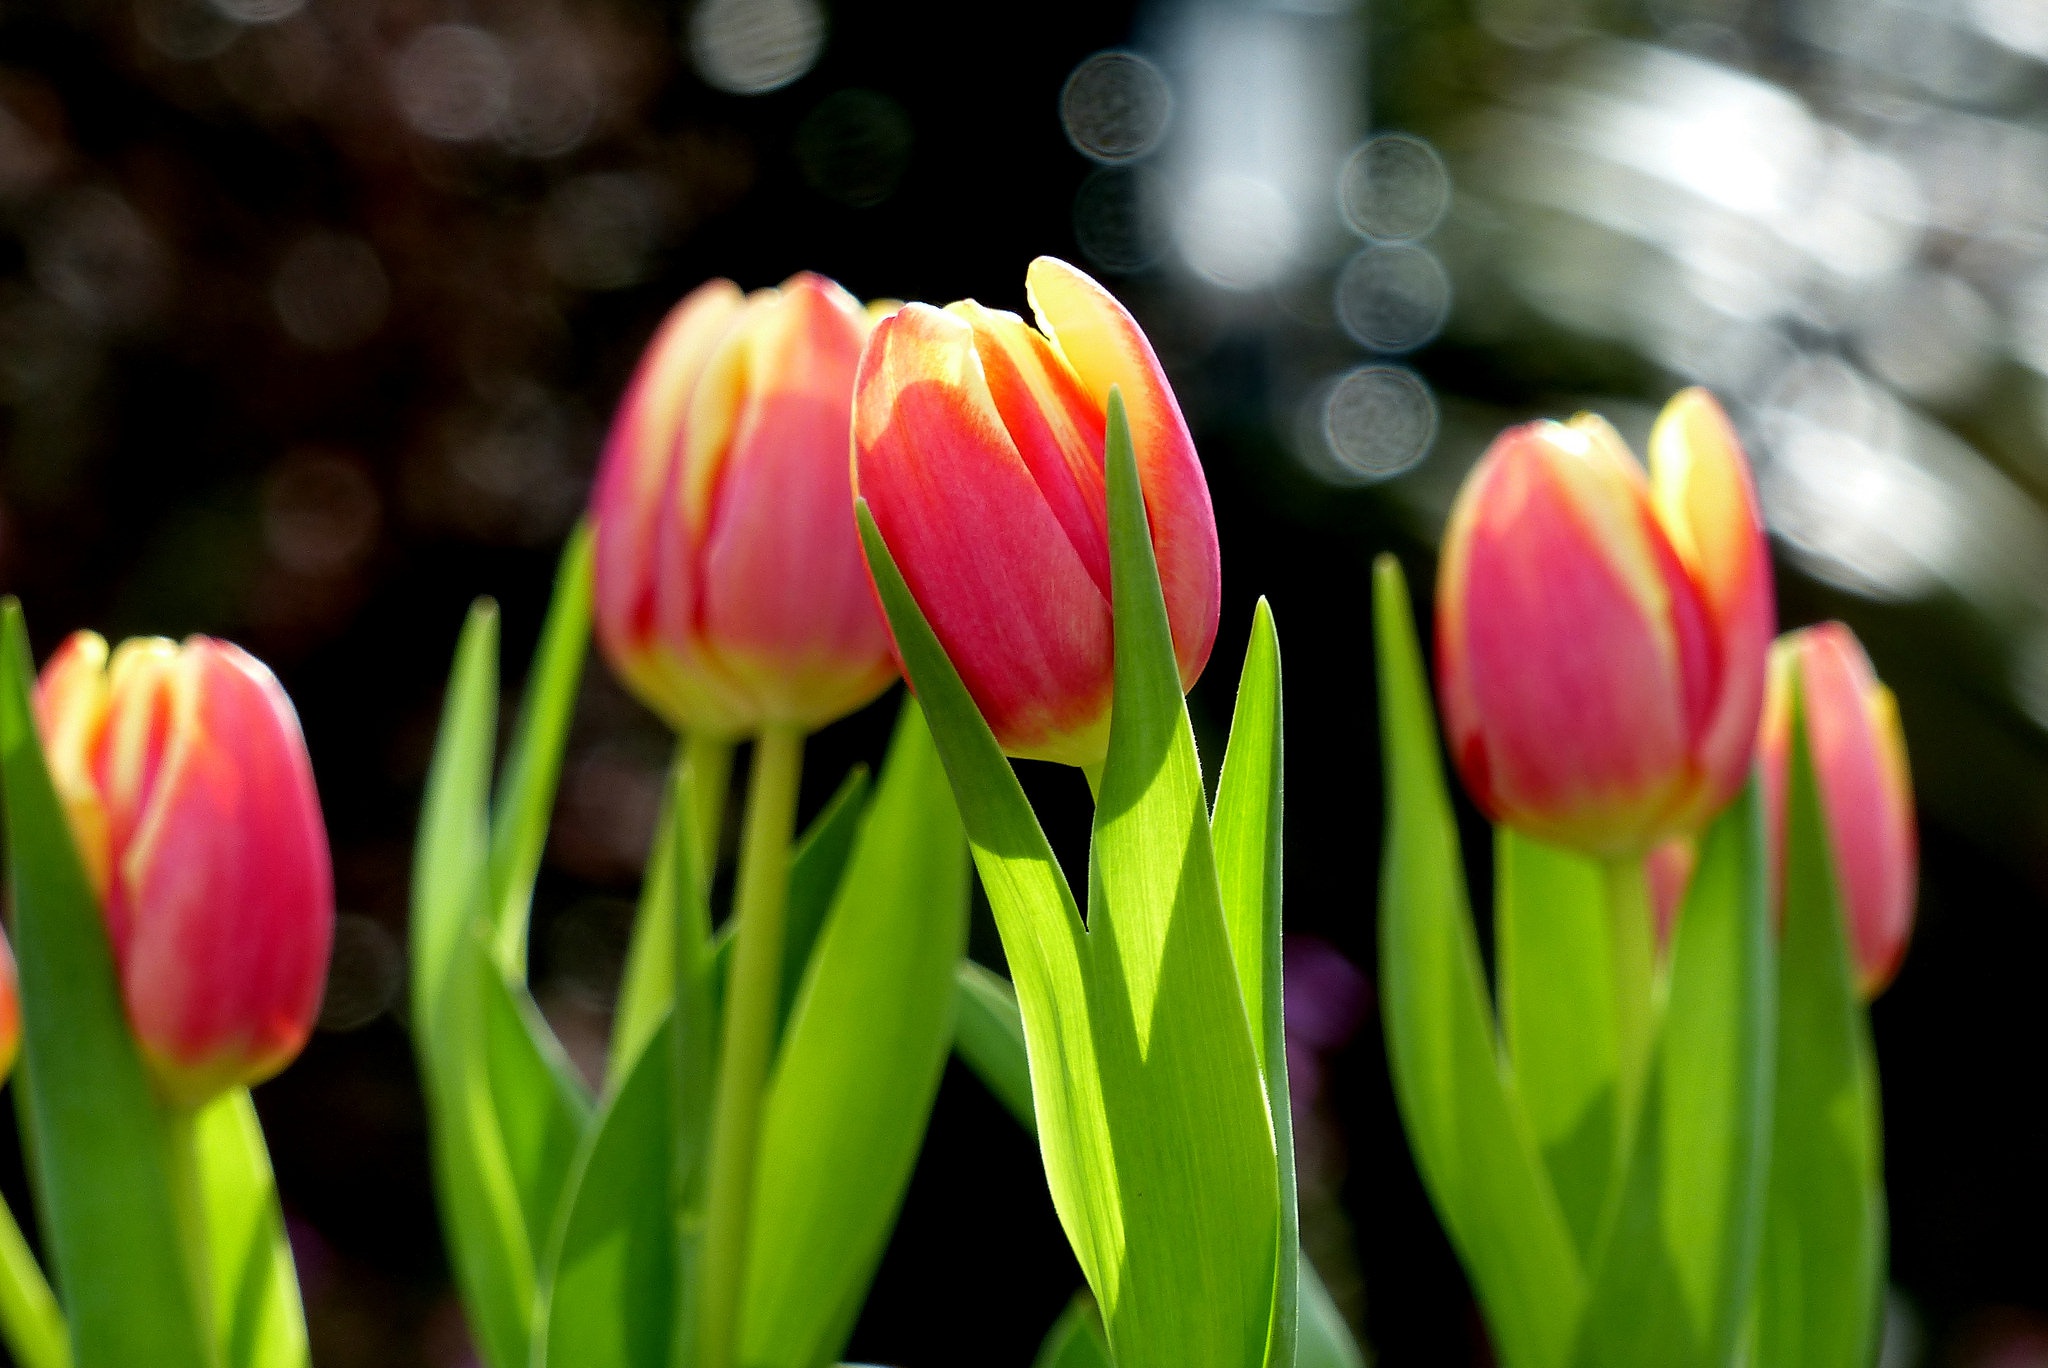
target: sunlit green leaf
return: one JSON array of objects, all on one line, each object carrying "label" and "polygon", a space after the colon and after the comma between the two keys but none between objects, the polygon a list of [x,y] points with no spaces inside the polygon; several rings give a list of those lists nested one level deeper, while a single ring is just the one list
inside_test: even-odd
[{"label": "sunlit green leaf", "polygon": [[912,1171],[952,1037],[952,977],[965,945],[969,885],[966,842],[933,743],[915,702],[906,699],[875,799],[868,806],[810,962],[767,1090],[741,1328],[741,1361],[753,1368],[814,1368],[836,1357],[853,1325]]},{"label": "sunlit green leaf", "polygon": [[99,907],[76,853],[43,756],[30,702],[34,671],[19,607],[9,599],[0,610],[0,785],[4,785],[6,833],[23,1028],[22,1059],[15,1089],[32,1162],[32,1175],[59,1289],[69,1317],[77,1368],[207,1368],[210,1361],[183,1261],[162,1120],[129,1029]]},{"label": "sunlit green leaf", "polygon": [[1295,1361],[1299,1314],[1299,1229],[1282,988],[1282,915],[1283,724],[1278,639],[1270,607],[1263,598],[1257,603],[1212,819],[1218,873],[1236,967],[1262,1069],[1275,1136],[1280,1202],[1279,1255],[1265,1362],[1272,1368],[1291,1368]]},{"label": "sunlit green leaf", "polygon": [[677,1214],[669,1198],[672,1072],[669,1022],[664,1019],[603,1105],[574,1164],[562,1221],[556,1235],[552,1275],[540,1301],[535,1368],[669,1368],[672,1314],[675,1302]]},{"label": "sunlit green leaf", "polygon": [[1033,1368],[1113,1368],[1100,1316],[1092,1298],[1083,1292],[1078,1293],[1047,1334],[1033,1363]]},{"label": "sunlit green leaf", "polygon": [[955,1046],[958,1053],[996,1097],[1027,1130],[1037,1134],[1022,1016],[1010,981],[965,958],[956,967],[956,1001]]},{"label": "sunlit green leaf", "polygon": [[61,1309],[10,1208],[0,1201],[0,1334],[19,1368],[71,1368],[69,1332]]},{"label": "sunlit green leaf", "polygon": [[572,532],[565,549],[501,781],[491,833],[491,912],[496,929],[497,951],[508,978],[524,981],[532,894],[542,856],[590,632],[592,613],[592,534],[587,522]]},{"label": "sunlit green leaf", "polygon": [[1876,1065],[1865,1010],[1857,994],[1803,717],[1796,706],[1787,805],[1776,1096],[1765,1241],[1758,1291],[1754,1362],[1758,1368],[1867,1368],[1875,1352],[1885,1275],[1885,1228]]},{"label": "sunlit green leaf", "polygon": [[[1026,1130],[1035,1133],[1022,1021],[1016,996],[1008,981],[970,961],[962,961],[957,974],[956,1050]],[[1364,1368],[1365,1357],[1336,1308],[1313,1265],[1303,1256],[1295,1261],[1300,1275],[1297,1368]]]},{"label": "sunlit green leaf", "polygon": [[216,1333],[221,1343],[225,1368],[308,1368],[310,1352],[297,1275],[279,1206],[270,1161],[256,1111],[247,1090],[237,1087],[209,1104],[195,1120],[195,1143],[213,1261],[211,1272]]},{"label": "sunlit green leaf", "polygon": [[1761,1235],[1770,1114],[1775,1015],[1775,960],[1764,892],[1764,849],[1759,800],[1753,787],[1726,810],[1707,834],[1673,936],[1668,1000],[1623,1205],[1600,1264],[1579,1357],[1582,1364],[1624,1368],[1653,1359],[1673,1367],[1723,1368],[1732,1361],[1747,1313]]},{"label": "sunlit green leaf", "polygon": [[1225,925],[1206,809],[1121,403],[1112,397],[1107,462],[1113,595],[1117,622],[1115,712],[1094,830],[1089,926],[1086,930],[1014,775],[911,597],[864,505],[858,512],[871,568],[954,789],[1012,968],[1025,1026],[1041,1145],[1057,1211],[1098,1300],[1121,1368],[1242,1364],[1263,1358],[1272,1316],[1280,1194],[1264,1090]]},{"label": "sunlit green leaf", "polygon": [[1620,1117],[1617,1103],[1618,1047],[1611,939],[1601,867],[1586,857],[1545,845],[1504,827],[1496,830],[1496,957],[1501,1031],[1522,1109],[1537,1140],[1580,1256],[1590,1264],[1617,1178]]},{"label": "sunlit green leaf", "polygon": [[1553,1368],[1569,1355],[1588,1288],[1584,1268],[1500,1053],[1467,899],[1461,855],[1406,586],[1396,563],[1383,556],[1375,571],[1374,592],[1382,732],[1388,781],[1388,826],[1381,883],[1380,936],[1381,983],[1390,1067],[1405,1127],[1427,1188],[1476,1287],[1506,1368]]}]

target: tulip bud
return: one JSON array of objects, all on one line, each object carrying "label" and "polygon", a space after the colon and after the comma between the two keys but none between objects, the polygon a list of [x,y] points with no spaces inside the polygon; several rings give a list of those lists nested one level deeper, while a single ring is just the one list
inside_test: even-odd
[{"label": "tulip bud", "polygon": [[68,639],[46,666],[37,687],[36,710],[52,776],[88,876],[100,898],[131,1029],[162,1092],[177,1105],[196,1106],[230,1086],[252,1084],[275,1074],[299,1053],[309,1034],[322,998],[334,921],[330,855],[309,759],[293,708],[270,670],[234,645],[204,637],[129,639],[111,654],[99,635],[81,631]]},{"label": "tulip bud", "polygon": [[1104,458],[1108,392],[1118,386],[1126,405],[1181,681],[1190,687],[1206,664],[1220,615],[1220,572],[1214,519],[1204,475],[1177,403],[1150,345],[1128,312],[1100,285],[1068,264],[1042,256],[1029,267],[1026,290],[1039,326],[966,300],[940,309],[910,304],[879,324],[862,357],[854,412],[854,483],[933,630],[1004,750],[1013,755],[1094,767],[1106,753],[1112,690],[1112,624]]},{"label": "tulip bud", "polygon": [[1759,738],[1774,897],[1782,898],[1793,684],[1796,678],[1839,900],[1847,921],[1848,940],[1863,995],[1872,999],[1890,984],[1903,958],[1912,927],[1916,889],[1917,839],[1907,758],[1894,695],[1878,680],[1854,632],[1839,622],[1831,622],[1787,634],[1771,649],[1769,687]]},{"label": "tulip bud", "polygon": [[801,273],[777,289],[745,296],[728,280],[711,280],[677,304],[650,344],[620,406],[602,456],[592,507],[595,535],[595,611],[598,642],[613,668],[639,697],[674,726],[734,737],[773,723],[816,728],[870,701],[895,677],[886,632],[866,579],[848,492],[848,435],[855,369],[873,320],[857,301],[823,277]]},{"label": "tulip bud", "polygon": [[1447,530],[1437,596],[1437,671],[1451,750],[1469,789],[1489,817],[1548,841],[1608,859],[1640,856],[1663,839],[1696,831],[1739,790],[1750,765],[1775,614],[1768,552],[1745,456],[1717,403],[1702,390],[1688,390],[1671,399],[1653,430],[1649,479],[1610,425],[1591,415],[1512,428],[1495,440],[1457,496]]},{"label": "tulip bud", "polygon": [[21,1038],[21,1021],[18,974],[12,952],[4,934],[0,934],[0,1082],[7,1078],[18,1058]]}]

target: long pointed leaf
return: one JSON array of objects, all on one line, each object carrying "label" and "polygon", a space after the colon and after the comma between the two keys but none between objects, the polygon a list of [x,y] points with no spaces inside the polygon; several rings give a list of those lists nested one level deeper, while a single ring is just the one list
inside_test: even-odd
[{"label": "long pointed leaf", "polygon": [[1114,1368],[1099,1312],[1086,1293],[1079,1293],[1071,1302],[1049,1331],[1033,1364],[1033,1368]]},{"label": "long pointed leaf", "polygon": [[[1015,993],[1008,981],[970,961],[961,961],[956,980],[956,1050],[1026,1130],[1036,1134],[1021,1017]],[[1300,1315],[1297,1349],[1297,1368],[1364,1368],[1365,1357],[1336,1308],[1314,1265],[1305,1257],[1298,1257]]]},{"label": "long pointed leaf", "polygon": [[209,1362],[182,1258],[161,1117],[129,1030],[101,913],[80,863],[45,761],[29,700],[34,674],[19,606],[10,600],[0,607],[0,758],[23,1026],[23,1051],[17,1093],[59,1291],[69,1315],[77,1368],[206,1368]]},{"label": "long pointed leaf", "polygon": [[414,860],[410,929],[413,1025],[423,1050],[429,1047],[450,964],[463,935],[487,897],[490,839],[487,817],[496,726],[498,625],[496,605],[481,598],[470,610],[458,644],[424,796]]},{"label": "long pointed leaf", "polygon": [[1876,1069],[1866,1013],[1856,991],[1803,712],[1796,703],[1787,800],[1776,1107],[1754,1362],[1761,1368],[1867,1368],[1875,1352],[1884,1284],[1885,1234]]},{"label": "long pointed leaf", "polygon": [[1585,1271],[1500,1055],[1465,889],[1463,866],[1405,582],[1396,563],[1384,556],[1375,571],[1374,594],[1383,740],[1388,779],[1388,825],[1381,885],[1381,973],[1389,1062],[1404,1123],[1426,1186],[1481,1297],[1505,1368],[1554,1368],[1570,1353],[1587,1292]]},{"label": "long pointed leaf", "polygon": [[1593,861],[1500,827],[1496,833],[1496,955],[1502,1035],[1515,1080],[1517,1096],[1539,1146],[1580,1255],[1590,1265],[1614,1189],[1619,1161],[1620,1120],[1618,1104],[1619,1052],[1610,925],[1602,870]]},{"label": "long pointed leaf", "polygon": [[1767,1167],[1775,1016],[1775,964],[1764,892],[1764,850],[1759,801],[1752,786],[1710,828],[1676,928],[1672,951],[1670,994],[1621,1215],[1601,1262],[1579,1357],[1582,1364],[1624,1368],[1652,1359],[1676,1367],[1723,1368],[1731,1362],[1748,1313],[1761,1237]]},{"label": "long pointed leaf", "polygon": [[310,1350],[297,1275],[278,1202],[273,1173],[257,1113],[247,1090],[237,1087],[209,1104],[196,1120],[195,1140],[211,1248],[215,1327],[222,1345],[225,1368],[308,1368]]},{"label": "long pointed leaf", "polygon": [[524,981],[533,886],[539,869],[588,642],[592,612],[592,532],[586,522],[573,531],[565,548],[501,782],[491,832],[491,912],[496,929],[497,953],[509,979]]},{"label": "long pointed leaf", "polygon": [[1270,606],[1262,597],[1257,604],[1212,819],[1218,873],[1240,988],[1243,993],[1266,1088],[1278,1164],[1280,1228],[1272,1313],[1265,1361],[1269,1368],[1293,1368],[1298,1330],[1299,1228],[1291,1106],[1286,1058],[1282,966],[1282,841],[1284,736],[1278,639]]},{"label": "long pointed leaf", "polygon": [[1122,1258],[1122,1220],[1089,1012],[1086,932],[1066,880],[1015,775],[896,567],[863,499],[855,502],[865,553],[900,653],[937,745],[1012,969],[1029,1057],[1033,1099],[1048,1182],[1061,1223],[1092,1286],[1114,1285]]},{"label": "long pointed leaf", "polygon": [[765,1103],[748,1272],[742,1307],[741,1360],[752,1368],[814,1368],[835,1358],[852,1327],[914,1165],[952,1036],[952,974],[965,946],[969,886],[966,842],[936,753],[916,702],[906,698],[878,791],[865,814],[790,1020]]}]

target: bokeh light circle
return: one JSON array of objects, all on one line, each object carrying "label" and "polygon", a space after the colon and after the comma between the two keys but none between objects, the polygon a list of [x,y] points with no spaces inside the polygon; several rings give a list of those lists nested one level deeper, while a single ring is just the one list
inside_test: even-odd
[{"label": "bokeh light circle", "polygon": [[705,0],[693,13],[690,25],[691,53],[699,73],[708,84],[727,93],[745,95],[766,93],[790,84],[808,72],[821,56],[825,40],[825,16],[814,0]]},{"label": "bokeh light circle", "polygon": [[1172,120],[1173,102],[1170,84],[1155,64],[1138,54],[1114,49],[1092,55],[1074,68],[1060,94],[1060,114],[1067,136],[1078,151],[1102,163],[1122,163],[1144,156],[1159,144]]},{"label": "bokeh light circle", "polygon": [[1437,402],[1428,384],[1410,368],[1391,365],[1367,365],[1343,375],[1329,387],[1322,401],[1321,428],[1324,441],[1346,479],[1363,484],[1391,478],[1415,466],[1428,454],[1436,438],[1439,422]]},{"label": "bokeh light circle", "polygon": [[1345,162],[1338,182],[1339,206],[1348,224],[1360,234],[1383,241],[1408,241],[1424,237],[1440,223],[1450,201],[1450,179],[1442,158],[1428,142],[1405,134],[1383,134],[1370,139],[1355,150]]},{"label": "bokeh light circle", "polygon": [[1432,341],[1447,320],[1451,299],[1451,282],[1445,269],[1431,251],[1413,244],[1370,245],[1353,256],[1340,273],[1334,291],[1334,308],[1341,326],[1358,344],[1389,355],[1409,351]]}]

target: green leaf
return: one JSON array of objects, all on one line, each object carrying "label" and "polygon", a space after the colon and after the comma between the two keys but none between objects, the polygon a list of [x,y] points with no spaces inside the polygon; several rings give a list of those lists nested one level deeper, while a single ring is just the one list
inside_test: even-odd
[{"label": "green leaf", "polygon": [[[855,766],[797,843],[791,862],[786,912],[782,985],[778,1013],[778,1039],[788,1026],[814,950],[854,853],[867,805],[869,778],[866,766]],[[945,817],[934,833],[957,837],[958,822],[934,759],[935,782],[945,802]],[[964,878],[965,858],[960,861]]]},{"label": "green leaf", "polygon": [[679,765],[657,840],[672,856],[650,875],[649,896],[659,899],[671,961],[664,1015],[631,1058],[613,1060],[614,1076],[600,1114],[586,1130],[568,1179],[548,1249],[536,1320],[536,1368],[667,1368],[673,1343],[693,1344],[695,1266],[703,1218],[703,1176],[717,1044],[719,962],[711,938],[704,890],[686,834],[694,829],[693,789]]},{"label": "green leaf", "polygon": [[1027,1131],[1037,1134],[1023,1022],[1014,988],[1007,980],[971,960],[961,959],[955,970],[955,1048],[959,1055]]},{"label": "green leaf", "polygon": [[206,1106],[194,1122],[196,1154],[211,1249],[215,1328],[223,1346],[225,1368],[309,1368],[310,1352],[299,1286],[260,1122],[247,1089],[237,1087]]},{"label": "green leaf", "polygon": [[1034,1361],[1033,1368],[1114,1368],[1100,1316],[1092,1298],[1085,1291],[1076,1295],[1049,1331]]},{"label": "green leaf", "polygon": [[183,1261],[162,1120],[129,1029],[101,913],[77,855],[42,753],[29,697],[34,674],[19,606],[9,599],[0,610],[0,758],[23,1027],[23,1050],[16,1092],[40,1207],[79,1368],[206,1368],[210,1361]]},{"label": "green leaf", "polygon": [[1300,1332],[1296,1368],[1366,1368],[1366,1359],[1316,1269],[1305,1257],[1300,1262]]},{"label": "green leaf", "polygon": [[1885,1225],[1877,1071],[1865,1008],[1858,998],[1802,709],[1796,702],[1787,805],[1776,1096],[1765,1242],[1758,1291],[1754,1362],[1761,1368],[1867,1368],[1875,1353],[1885,1284]]},{"label": "green leaf", "polygon": [[[493,1368],[526,1368],[539,1238],[552,1229],[562,1187],[589,1110],[579,1078],[518,980],[505,975],[491,844],[489,785],[497,690],[495,611],[482,601],[472,611],[458,649],[424,804],[415,867],[413,926],[415,1029],[430,1112],[432,1157],[456,1278],[482,1354]],[[553,705],[535,701],[512,769],[517,796],[501,809],[502,824],[515,851],[503,897],[517,885],[521,936],[530,892],[529,856],[538,857],[529,815],[542,833],[563,733],[543,720]],[[544,642],[533,699],[569,692],[546,684],[550,641],[566,630],[558,626]]]},{"label": "green leaf", "polygon": [[1209,817],[1122,401],[1111,392],[1105,458],[1116,643],[1112,724],[1094,824],[1090,874],[1091,1007],[1124,1217],[1125,1254],[1115,1282],[1097,1288],[1113,1353],[1124,1368],[1154,1363],[1239,1365],[1263,1360],[1273,1327],[1280,1210],[1275,1142],[1259,1060],[1238,982],[1212,846]]},{"label": "green leaf", "polygon": [[62,1310],[10,1209],[0,1200],[0,1334],[19,1368],[72,1368],[69,1333]]},{"label": "green leaf", "polygon": [[1579,1360],[1621,1368],[1647,1361],[1721,1368],[1732,1361],[1747,1317],[1761,1236],[1770,1124],[1775,1012],[1775,962],[1764,890],[1764,850],[1760,800],[1753,784],[1707,832],[1672,945],[1669,996],[1620,1217],[1599,1268]]},{"label": "green leaf", "polygon": [[1068,885],[1015,775],[903,580],[864,500],[856,500],[856,514],[869,566],[911,680],[941,756],[1012,970],[1030,1056],[1046,1063],[1031,1070],[1032,1098],[1054,1205],[1085,1274],[1097,1287],[1115,1278],[1121,1252],[1122,1227],[1100,1071],[1095,1062],[1087,965],[1087,936]]},{"label": "green leaf", "polygon": [[916,703],[906,698],[877,794],[864,818],[803,983],[769,1086],[765,1104],[741,1331],[741,1360],[752,1368],[816,1368],[835,1359],[852,1327],[914,1165],[953,1033],[951,980],[965,945],[969,888],[966,843],[936,752]]},{"label": "green leaf", "polygon": [[522,983],[526,976],[527,946],[533,888],[541,862],[590,632],[592,613],[592,531],[587,521],[572,532],[562,556],[551,603],[538,646],[501,781],[491,833],[491,909],[496,929],[497,953],[508,978]]},{"label": "green leaf", "polygon": [[1496,830],[1496,958],[1501,1029],[1522,1109],[1537,1142],[1581,1258],[1590,1265],[1617,1180],[1620,1117],[1616,1098],[1619,1061],[1610,925],[1602,870],[1595,862],[1501,827]]},{"label": "green leaf", "polygon": [[555,1242],[551,1278],[541,1297],[535,1368],[669,1368],[672,1308],[675,1304],[677,1215],[669,1198],[671,1158],[671,1022],[664,1018],[604,1103],[577,1159]]},{"label": "green leaf", "polygon": [[[956,976],[956,1049],[1027,1131],[1036,1132],[1022,1022],[1016,996],[1008,981],[971,961],[961,961]],[[1364,1368],[1365,1358],[1309,1259],[1297,1256],[1296,1265],[1299,1271],[1297,1368]]]},{"label": "green leaf", "polygon": [[691,785],[689,748],[679,740],[664,786],[663,799],[645,872],[616,1006],[607,1058],[607,1087],[616,1089],[673,1006],[675,974],[675,854],[679,837],[676,822],[679,805]]},{"label": "green leaf", "polygon": [[495,603],[481,598],[471,608],[459,640],[425,792],[414,857],[410,929],[413,1023],[423,1052],[427,1049],[456,948],[487,897],[490,834],[487,821],[497,706],[498,617]]},{"label": "green leaf", "polygon": [[1374,591],[1381,713],[1388,786],[1388,823],[1381,883],[1380,954],[1384,1022],[1397,1101],[1426,1187],[1480,1295],[1505,1368],[1554,1368],[1569,1354],[1587,1292],[1585,1271],[1499,1048],[1465,890],[1463,866],[1405,582],[1395,561],[1383,556],[1375,569]]},{"label": "green leaf", "polygon": [[1226,928],[1204,800],[1120,398],[1112,398],[1107,453],[1112,581],[1117,623],[1115,709],[1094,832],[1090,924],[1086,929],[1016,778],[910,595],[864,505],[857,509],[870,566],[953,787],[1012,968],[1024,1022],[1042,1150],[1056,1208],[1100,1306],[1121,1368],[1241,1364],[1263,1359],[1272,1315],[1279,1211],[1277,1164],[1263,1085]]},{"label": "green leaf", "polygon": [[1283,736],[1280,663],[1277,633],[1269,604],[1262,597],[1257,604],[1212,818],[1217,867],[1235,964],[1264,1078],[1278,1161],[1280,1228],[1272,1312],[1265,1362],[1273,1368],[1290,1368],[1295,1363],[1299,1315],[1299,1226],[1282,989],[1282,874]]}]

